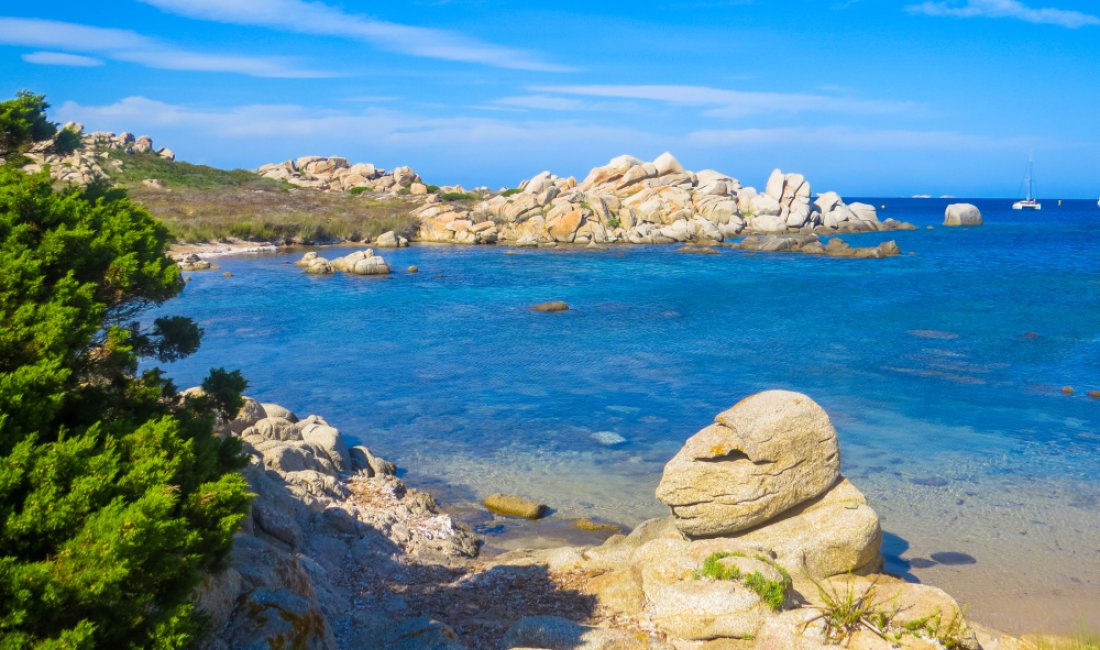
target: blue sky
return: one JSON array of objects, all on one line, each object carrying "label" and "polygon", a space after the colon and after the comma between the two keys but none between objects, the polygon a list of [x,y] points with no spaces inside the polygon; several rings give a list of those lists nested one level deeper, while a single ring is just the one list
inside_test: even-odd
[{"label": "blue sky", "polygon": [[544,170],[577,176],[623,152],[650,159],[669,149],[690,169],[715,168],[760,187],[773,167],[805,173],[817,191],[836,190],[847,195],[1013,196],[1019,192],[1028,154],[1034,152],[1040,197],[1092,197],[1100,194],[1100,3],[1077,0],[838,0],[817,2],[707,0],[661,3],[611,1],[535,3],[470,0],[379,2],[280,0],[113,0],[109,2],[8,3],[0,12],[0,71],[5,97],[23,88],[48,94],[54,120],[78,120],[90,129],[146,133],[188,162],[248,168],[305,154],[334,155],[390,167],[408,163],[432,183],[507,186]]}]

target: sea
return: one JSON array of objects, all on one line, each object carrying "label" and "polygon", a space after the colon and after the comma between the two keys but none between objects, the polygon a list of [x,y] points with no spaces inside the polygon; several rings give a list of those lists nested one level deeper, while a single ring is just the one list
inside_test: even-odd
[{"label": "sea", "polygon": [[[677,245],[540,249],[422,245],[380,252],[395,271],[390,277],[310,276],[292,264],[310,249],[332,258],[363,247],[328,247],[216,258],[220,271],[191,272],[183,294],[143,316],[189,315],[205,330],[200,352],[163,367],[180,388],[198,384],[212,366],[241,370],[249,382],[248,395],[306,414],[320,414],[350,439],[397,463],[406,482],[432,492],[444,507],[485,536],[489,552],[518,546],[586,542],[569,522],[583,516],[628,527],[669,512],[653,495],[664,465],[688,438],[741,398],[775,387],[808,394],[829,412],[841,442],[843,472],[861,488],[882,519],[887,572],[943,588],[968,606],[974,619],[1013,632],[1072,631],[1100,626],[1100,398],[1088,394],[1100,390],[1100,210],[1093,200],[1044,200],[1042,212],[1012,211],[1010,199],[969,200],[983,211],[984,226],[942,227],[945,205],[958,200],[870,198],[881,216],[913,223],[917,230],[842,236],[855,247],[897,240],[902,256],[863,260],[721,249],[717,255],[680,253]],[[477,505],[492,492],[518,494],[550,505],[554,516],[542,523],[494,519]],[[529,307],[551,299],[568,302],[567,313],[536,313]]]}]

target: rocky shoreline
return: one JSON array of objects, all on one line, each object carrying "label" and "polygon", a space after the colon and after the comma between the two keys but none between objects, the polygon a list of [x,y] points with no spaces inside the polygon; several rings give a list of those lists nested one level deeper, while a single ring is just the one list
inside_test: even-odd
[{"label": "rocky shoreline", "polygon": [[[829,416],[807,396],[784,391],[768,391],[741,401],[691,438],[666,467],[657,496],[671,508],[671,516],[645,522],[626,535],[613,534],[602,545],[514,551],[491,558],[478,557],[479,539],[440,510],[429,494],[410,488],[394,476],[396,468],[364,447],[347,447],[340,432],[316,415],[300,419],[283,407],[249,400],[222,434],[239,436],[251,460],[244,473],[257,497],[236,539],[229,569],[206,580],[195,596],[196,606],[208,616],[214,633],[207,647],[397,648],[699,649],[740,648],[1030,648],[1029,643],[990,631],[966,619],[964,609],[943,591],[882,574],[880,519],[858,488],[839,474],[839,445]],[[835,614],[855,603],[857,612],[840,625]]]}]

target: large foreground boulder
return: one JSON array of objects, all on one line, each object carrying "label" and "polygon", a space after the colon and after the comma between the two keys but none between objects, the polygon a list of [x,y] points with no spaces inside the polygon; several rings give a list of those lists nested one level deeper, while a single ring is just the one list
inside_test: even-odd
[{"label": "large foreground boulder", "polygon": [[700,537],[733,534],[765,522],[793,507],[821,495],[836,483],[839,477],[840,457],[836,433],[825,411],[807,396],[789,391],[767,391],[745,399],[716,417],[715,423],[695,434],[666,466],[656,496],[672,509],[678,529],[690,537]]}]

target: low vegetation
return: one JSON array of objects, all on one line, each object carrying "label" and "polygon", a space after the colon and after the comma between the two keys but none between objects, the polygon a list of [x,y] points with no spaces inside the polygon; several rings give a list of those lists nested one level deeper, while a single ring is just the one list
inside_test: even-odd
[{"label": "low vegetation", "polygon": [[[297,188],[285,182],[264,178],[246,170],[222,170],[211,167],[167,160],[151,153],[113,154],[109,161],[118,161],[122,167],[105,166],[112,182],[127,190],[131,198],[145,207],[167,226],[173,238],[179,242],[204,242],[233,238],[246,240],[303,243],[346,240],[364,241],[390,230],[406,236],[416,229],[416,219],[409,214],[411,204],[400,198],[379,198],[366,189],[356,192],[326,192]],[[143,184],[143,179],[158,179],[165,187],[150,187]]]},{"label": "low vegetation", "polygon": [[735,563],[722,562],[726,559],[747,557],[741,552],[715,552],[706,559],[701,568],[693,572],[693,578],[698,579],[726,580],[733,581],[738,580],[755,593],[775,612],[782,609],[792,585],[792,581],[788,572],[771,559],[758,554],[754,559],[769,565],[780,574],[781,579],[773,580],[766,577],[758,570],[745,575]]}]

